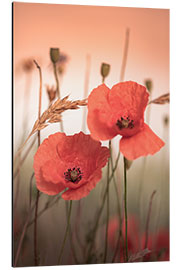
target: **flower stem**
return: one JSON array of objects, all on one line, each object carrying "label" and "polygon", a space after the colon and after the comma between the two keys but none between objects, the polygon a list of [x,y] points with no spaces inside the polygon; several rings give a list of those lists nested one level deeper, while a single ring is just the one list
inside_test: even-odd
[{"label": "flower stem", "polygon": [[71,199],[70,203],[68,216],[67,221],[66,231],[64,237],[60,252],[58,260],[58,265],[62,264],[61,263],[63,252],[65,245],[65,244],[67,237],[70,223],[70,219],[72,206],[72,201]]},{"label": "flower stem", "polygon": [[128,234],[128,225],[127,210],[127,182],[126,167],[126,160],[125,160],[126,158],[124,157],[124,206],[125,222],[125,238],[126,254],[126,262],[128,262],[128,236],[127,238]]},{"label": "flower stem", "polygon": [[[71,250],[75,263],[75,264],[79,264],[76,253],[74,245],[73,236],[71,228],[71,224],[69,224],[69,232],[70,246]],[[65,201],[66,215],[67,223],[68,221],[68,209],[69,201]]]},{"label": "flower stem", "polygon": [[[60,100],[61,98],[60,92],[59,81],[57,71],[56,63],[54,63],[53,66],[54,74],[56,82],[56,86],[57,96]],[[64,122],[60,121],[60,129],[62,133],[64,130],[63,123]]]},{"label": "flower stem", "polygon": [[[118,249],[120,244],[120,240],[122,237],[122,226],[121,213],[120,198],[117,185],[116,182],[116,180],[113,172],[113,182],[114,186],[117,199],[117,205],[119,220],[119,231],[118,238],[114,254],[112,260],[112,262],[114,262],[117,255]],[[110,154],[111,167],[112,172],[113,170],[113,166],[114,168],[112,154],[112,149],[110,146],[110,150],[111,156]]]},{"label": "flower stem", "polygon": [[156,191],[155,189],[151,195],[150,199],[148,212],[147,216],[146,225],[146,231],[145,240],[144,249],[146,249],[148,245],[148,240],[149,226],[151,213],[152,205],[153,198],[156,193]]},{"label": "flower stem", "polygon": [[[36,267],[38,264],[37,246],[37,221],[38,209],[39,199],[40,193],[38,189],[37,192],[36,201],[35,210],[35,214],[34,231],[34,261]],[[41,113],[41,109],[42,93],[42,73],[41,68],[35,60],[34,61],[34,62],[39,71],[40,82],[39,93],[39,98],[38,115],[38,119],[40,119]],[[38,131],[38,148],[40,145],[40,131]]]},{"label": "flower stem", "polygon": [[[107,189],[106,187],[107,193],[107,206],[106,221],[106,229],[105,244],[104,258],[104,262],[105,264],[107,255],[108,243],[108,233],[109,217],[109,178],[110,164],[110,160],[108,160],[107,171]],[[109,142],[109,150],[111,147],[111,139]]]},{"label": "flower stem", "polygon": [[28,214],[26,218],[25,224],[24,224],[20,238],[18,245],[18,246],[15,258],[13,267],[16,267],[18,262],[19,257],[23,242],[24,238],[27,228],[31,212],[31,208],[32,194],[32,182],[34,175],[34,171],[32,175],[31,174],[30,183],[30,187],[29,202],[29,209]]},{"label": "flower stem", "polygon": [[[107,194],[107,187],[106,190],[104,194],[101,206],[98,213],[95,225],[92,231],[92,240],[90,246],[88,250],[88,253],[86,262],[88,263],[90,255],[94,245],[95,237],[96,239],[96,234],[98,227],[101,215],[104,207]],[[116,160],[114,168],[113,168],[111,176],[109,178],[109,184],[110,182],[113,177],[113,175],[115,171],[117,168],[118,163],[120,156],[120,152],[119,152]]]}]

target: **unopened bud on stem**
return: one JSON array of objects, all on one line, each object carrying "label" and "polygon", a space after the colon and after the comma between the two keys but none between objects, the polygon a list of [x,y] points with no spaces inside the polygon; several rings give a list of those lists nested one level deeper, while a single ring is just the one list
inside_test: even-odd
[{"label": "unopened bud on stem", "polygon": [[146,81],[145,79],[145,85],[149,93],[153,92],[152,91],[153,83],[152,85],[152,80],[151,79],[147,79]]},{"label": "unopened bud on stem", "polygon": [[103,78],[103,82],[104,80],[108,75],[110,71],[110,65],[106,63],[102,63],[101,66],[101,75]]},{"label": "unopened bud on stem", "polygon": [[59,48],[50,48],[50,56],[51,60],[55,65],[56,61],[57,63],[60,57],[60,53]]}]

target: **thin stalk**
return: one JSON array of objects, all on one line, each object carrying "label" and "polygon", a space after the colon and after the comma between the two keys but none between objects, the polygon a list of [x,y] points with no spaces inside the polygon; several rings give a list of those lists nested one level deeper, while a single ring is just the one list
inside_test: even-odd
[{"label": "thin stalk", "polygon": [[33,173],[30,180],[30,187],[29,202],[29,211],[24,225],[21,236],[20,237],[19,243],[18,245],[16,254],[14,263],[14,267],[16,267],[18,262],[19,257],[22,245],[24,238],[27,228],[29,220],[31,213],[31,209],[32,193],[32,182],[34,175],[34,173]]},{"label": "thin stalk", "polygon": [[[19,171],[21,166],[22,166],[27,157],[30,152],[30,151],[32,148],[37,138],[38,137],[35,137],[31,144],[29,146],[24,155],[21,159],[15,172],[14,171],[13,179],[15,179],[18,174]],[[21,154],[20,152],[19,155]]]},{"label": "thin stalk", "polygon": [[128,225],[127,210],[127,180],[126,169],[126,165],[125,156],[124,159],[124,206],[125,222],[125,239],[126,255],[126,262],[128,262]]},{"label": "thin stalk", "polygon": [[16,191],[14,199],[14,212],[16,210],[17,206],[18,199],[19,195],[20,183],[20,168],[19,164],[21,163],[21,153],[19,153],[19,159],[18,164],[19,162],[17,170],[17,178],[16,187]]},{"label": "thin stalk", "polygon": [[[140,214],[142,217],[142,205],[141,200],[142,202],[142,197],[144,185],[144,180],[147,164],[147,157],[143,157],[143,161],[140,180],[138,194],[138,209],[140,209]],[[147,109],[146,122],[149,126],[150,118],[150,114],[151,106],[150,105]],[[150,92],[149,94],[149,98],[151,101],[151,96],[152,92]]]},{"label": "thin stalk", "polygon": [[[62,198],[60,197],[59,196],[56,200],[48,204],[46,204],[44,208],[39,212],[38,211],[37,218],[37,219],[47,210],[55,205],[59,200],[60,199]],[[35,222],[35,218],[31,220],[28,224],[27,228],[28,228]],[[34,207],[30,210],[33,210],[35,208],[35,204]]]},{"label": "thin stalk", "polygon": [[70,219],[72,206],[72,201],[71,199],[70,204],[68,216],[66,229],[63,241],[60,252],[58,260],[58,265],[62,264],[61,263],[63,253],[67,237],[70,223]]},{"label": "thin stalk", "polygon": [[[104,264],[106,261],[108,246],[108,234],[109,218],[109,178],[110,164],[110,160],[108,160],[107,171],[107,189],[106,187],[107,193],[107,205],[106,220],[106,228],[105,243],[104,259]],[[109,150],[111,147],[111,139],[109,142]]]},{"label": "thin stalk", "polygon": [[[107,194],[107,186],[103,197],[103,198],[101,206],[98,213],[95,225],[92,231],[92,240],[89,248],[86,262],[87,262],[93,248],[95,239],[96,239],[96,234],[98,227],[101,215],[104,207]],[[120,156],[120,152],[119,152],[116,160],[115,165],[112,171],[112,173],[109,179],[109,184],[112,179],[115,171],[116,171],[118,163]]]},{"label": "thin stalk", "polygon": [[146,225],[146,229],[145,240],[144,249],[146,249],[148,244],[148,239],[149,227],[151,212],[152,208],[152,204],[153,198],[156,193],[156,190],[154,190],[150,198],[149,207],[147,216]]},{"label": "thin stalk", "polygon": [[[116,245],[115,251],[112,259],[112,263],[114,262],[117,255],[118,250],[120,243],[120,241],[121,237],[123,242],[122,231],[122,227],[121,210],[120,201],[119,196],[120,198],[119,194],[118,189],[114,175],[113,176],[113,182],[114,186],[117,199],[117,207],[118,211],[119,223],[119,230],[118,239]],[[110,148],[111,155],[110,156],[111,166],[111,170],[113,170],[113,163],[112,152],[112,148]]]},{"label": "thin stalk", "polygon": [[[59,81],[57,71],[56,63],[53,63],[54,77],[55,75],[56,85],[57,96],[60,100],[61,98],[60,92]],[[64,121],[60,121],[60,129],[62,133],[64,131],[63,122]]]},{"label": "thin stalk", "polygon": [[121,69],[120,80],[121,82],[124,81],[124,77],[126,66],[128,53],[129,41],[129,35],[130,31],[128,27],[126,30],[126,35],[125,44],[122,63]]},{"label": "thin stalk", "polygon": [[[90,72],[91,58],[89,54],[88,54],[86,58],[86,71],[85,75],[84,90],[84,99],[87,98],[88,94],[89,82]],[[86,129],[86,116],[87,108],[85,107],[84,106],[83,111],[82,127],[82,131],[84,131],[85,133]]]},{"label": "thin stalk", "polygon": [[81,219],[81,200],[79,200],[78,203],[77,215],[76,216],[75,228],[74,232],[78,243],[81,249],[81,251],[84,257],[85,257],[85,247],[82,243],[79,235],[79,231]]},{"label": "thin stalk", "polygon": [[[38,209],[39,199],[40,193],[38,189],[37,192],[36,201],[35,210],[35,214],[34,231],[34,261],[36,267],[38,265],[37,242],[37,221]],[[34,62],[39,71],[40,84],[39,89],[39,97],[38,114],[38,119],[40,119],[41,114],[41,110],[42,94],[42,72],[40,67],[36,61],[34,59]],[[38,131],[38,148],[40,145],[40,131]]]},{"label": "thin stalk", "polygon": [[[77,264],[79,263],[77,257],[74,246],[73,237],[71,228],[71,224],[69,224],[69,232],[70,246],[72,254],[74,258],[76,264]],[[68,221],[68,201],[65,201],[66,215],[67,223]]]}]

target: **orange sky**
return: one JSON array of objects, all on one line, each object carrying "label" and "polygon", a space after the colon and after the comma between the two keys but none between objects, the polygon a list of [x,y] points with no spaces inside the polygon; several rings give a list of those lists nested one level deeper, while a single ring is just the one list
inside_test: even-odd
[{"label": "orange sky", "polygon": [[[110,87],[119,82],[126,28],[130,27],[130,40],[127,65],[125,75],[125,80],[133,80],[143,84],[145,78],[151,78],[153,81],[153,97],[156,97],[169,91],[169,10],[140,8],[102,7],[90,6],[46,4],[18,3],[14,3],[14,60],[15,68],[18,66],[21,60],[30,57],[34,57],[42,67],[43,73],[43,85],[47,83],[54,84],[54,78],[48,68],[50,62],[49,57],[49,47],[58,47],[69,56],[69,61],[65,75],[61,87],[62,97],[70,93],[72,99],[83,98],[84,77],[85,73],[86,58],[87,52],[91,57],[91,63],[89,91],[101,83],[101,78],[99,73],[101,62],[106,62],[111,64],[111,71],[105,83]],[[24,86],[24,78],[15,73],[15,104],[20,108],[16,110],[16,120],[17,126],[22,114],[20,97],[22,89]],[[152,118],[156,120],[151,122],[155,130],[161,126],[162,117],[168,110],[168,105],[158,107],[152,104]],[[67,131],[79,131],[81,125],[73,127],[73,123],[69,128],[67,125]],[[37,91],[38,85],[38,77],[35,75],[33,87],[32,91]],[[32,115],[32,123],[37,112],[33,110]],[[47,99],[45,94],[44,107],[46,107]],[[35,107],[37,103],[33,100]]]}]

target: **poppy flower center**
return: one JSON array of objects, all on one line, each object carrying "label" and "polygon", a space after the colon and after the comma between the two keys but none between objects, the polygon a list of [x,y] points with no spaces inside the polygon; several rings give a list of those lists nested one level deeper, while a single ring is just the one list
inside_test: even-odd
[{"label": "poppy flower center", "polygon": [[65,180],[68,181],[75,183],[78,183],[82,178],[82,174],[80,168],[76,168],[74,167],[73,169],[69,169],[65,172],[64,173]]},{"label": "poppy flower center", "polygon": [[129,117],[123,118],[122,116],[120,121],[119,118],[116,123],[116,124],[120,130],[125,129],[123,128],[128,128],[132,129],[134,126],[133,121],[134,123],[134,120],[130,120]]}]

